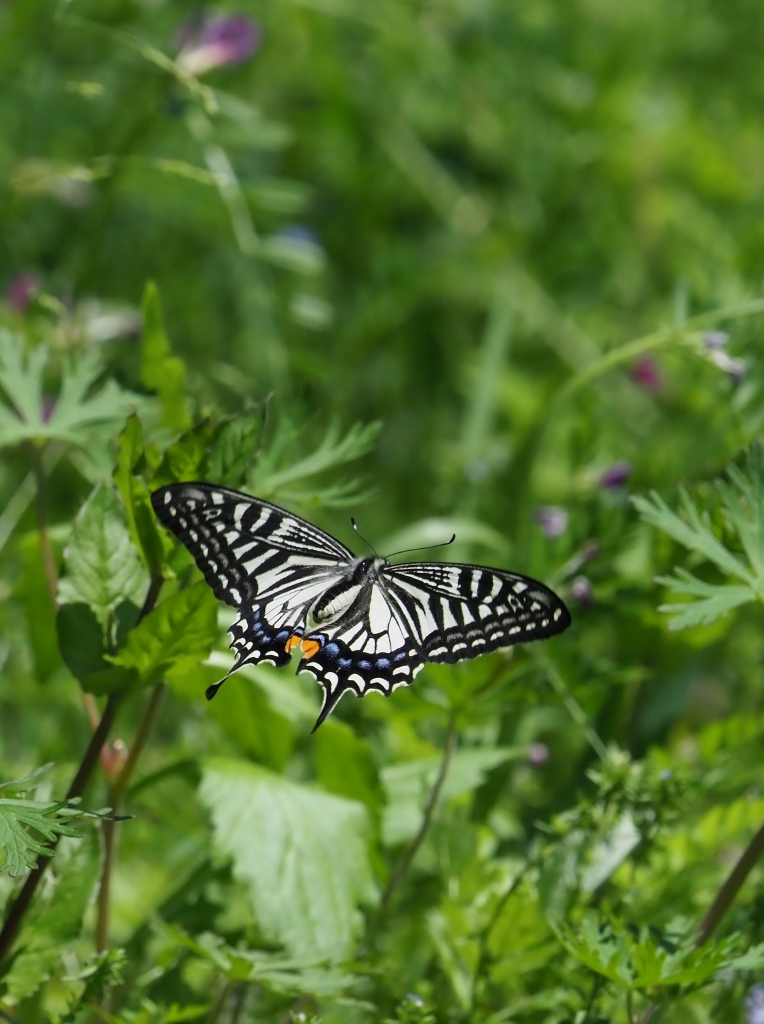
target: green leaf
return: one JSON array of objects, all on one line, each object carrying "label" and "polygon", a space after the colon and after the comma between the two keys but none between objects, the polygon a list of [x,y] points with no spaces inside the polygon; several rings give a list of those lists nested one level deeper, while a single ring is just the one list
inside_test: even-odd
[{"label": "green leaf", "polygon": [[257,410],[225,421],[218,425],[208,458],[206,478],[212,482],[229,487],[238,488],[242,486],[257,455],[264,423],[263,411]]},{"label": "green leaf", "polygon": [[[276,444],[260,459],[253,475],[252,486],[257,493],[264,496],[280,495],[282,500],[301,501],[315,504],[317,500],[315,484],[306,490],[294,486],[329,470],[359,458],[372,448],[382,424],[372,423],[367,425],[355,424],[343,438],[335,422],[328,429],[313,451],[308,455],[282,468],[284,454]],[[334,485],[331,502],[327,500],[327,489],[321,489],[320,498],[323,504],[339,504],[356,499],[357,489],[354,484]]]},{"label": "green leaf", "polygon": [[100,858],[100,844],[93,830],[88,837],[68,849],[62,844],[57,851],[55,884],[49,885],[39,896],[27,918],[19,940],[19,952],[4,980],[8,998],[14,1002],[31,996],[59,965],[63,966],[62,957],[68,946],[80,933],[83,917],[90,901],[98,877]]},{"label": "green leaf", "polygon": [[122,650],[116,656],[107,656],[107,660],[113,664],[137,670],[143,684],[155,683],[166,673],[180,673],[191,670],[206,659],[217,638],[217,602],[206,583],[200,582],[177,593],[164,601],[143,619],[130,633]]},{"label": "green leaf", "polygon": [[[63,604],[58,610],[56,623],[60,653],[68,669],[80,683],[85,691],[99,695],[130,689],[138,680],[138,674],[133,670],[110,665],[104,658],[108,652],[103,629],[90,606],[83,603]],[[130,605],[134,622],[138,610]],[[118,619],[123,606],[116,609]]]},{"label": "green leaf", "polygon": [[699,599],[691,602],[663,604],[659,606],[659,610],[670,615],[669,627],[672,631],[712,623],[736,607],[757,599],[756,592],[747,586],[710,584],[698,579],[682,568],[677,568],[674,576],[657,577],[655,581],[667,587],[674,593],[691,595]]},{"label": "green leaf", "polygon": [[2,784],[0,790],[14,795],[0,797],[0,853],[4,853],[4,861],[0,866],[12,876],[17,876],[34,867],[38,856],[52,856],[47,844],[59,836],[77,837],[82,835],[71,823],[78,818],[88,818],[96,816],[63,801],[39,801],[25,797],[29,791],[34,789],[41,776],[53,766],[46,765],[21,779]]},{"label": "green leaf", "polygon": [[186,371],[184,363],[177,357],[172,356],[170,346],[164,328],[159,294],[156,286],[153,282],[146,285],[142,305],[143,328],[141,338],[141,382],[157,394],[162,411],[162,419],[164,426],[173,431],[181,430],[188,426],[189,419],[186,406],[185,391]]},{"label": "green leaf", "polygon": [[92,610],[103,627],[113,615],[118,604],[128,600],[138,607],[142,604],[148,585],[148,576],[131,541],[125,522],[124,509],[113,491],[107,485],[98,485],[75,519],[70,540],[64,553],[65,576],[59,584],[59,602],[64,603],[85,602]]},{"label": "green leaf", "polygon": [[713,534],[708,514],[699,512],[685,491],[681,492],[680,500],[682,516],[675,514],[658,495],[653,494],[652,500],[636,497],[632,499],[643,519],[695,553],[711,561],[726,575],[743,581],[743,585],[707,583],[679,567],[672,576],[661,577],[658,581],[675,593],[697,599],[686,602],[661,605],[660,610],[671,615],[670,628],[674,630],[712,623],[736,607],[753,600],[764,600],[764,446],[757,442],[748,450],[745,472],[732,465],[727,471],[733,486],[718,480],[715,485],[730,525],[736,534],[747,559],[747,567]]},{"label": "green leaf", "polygon": [[[388,801],[384,816],[383,833],[385,842],[392,845],[409,840],[415,835],[421,823],[422,812],[440,768],[442,756],[435,756],[386,767],[381,774]],[[510,759],[526,757],[527,748],[506,748],[458,749],[452,757],[443,785],[440,798],[443,802],[473,791],[481,785],[489,771]]]},{"label": "green leaf", "polygon": [[200,479],[204,474],[202,469],[213,434],[213,429],[209,419],[205,419],[186,431],[168,447],[157,470],[150,480],[152,489],[179,481],[190,481]]},{"label": "green leaf", "polygon": [[0,382],[7,405],[0,404],[0,447],[17,445],[24,441],[39,443],[56,440],[86,448],[94,426],[114,425],[123,421],[139,398],[121,389],[112,379],[97,389],[95,385],[102,372],[101,359],[94,349],[69,357],[63,368],[58,395],[49,410],[44,404],[45,382],[50,372],[48,351],[40,346],[26,355],[23,339],[0,330]]},{"label": "green leaf", "polygon": [[348,955],[361,924],[357,904],[373,896],[366,837],[366,812],[360,804],[305,787],[239,760],[210,759],[204,763],[200,797],[212,816],[215,842],[220,852],[232,859],[234,875],[247,886],[259,928],[270,940],[283,944],[292,955],[338,958]]},{"label": "green leaf", "polygon": [[691,551],[701,555],[718,566],[723,572],[741,579],[750,586],[754,584],[753,576],[743,565],[712,533],[708,516],[698,511],[686,491],[682,490],[679,495],[683,518],[673,512],[659,495],[653,491],[652,500],[637,496],[633,497],[632,501],[644,520],[659,529]]},{"label": "green leaf", "polygon": [[324,788],[330,792],[364,804],[374,814],[378,813],[384,803],[385,795],[369,744],[358,737],[347,724],[330,718],[314,736],[311,745],[318,778]]}]

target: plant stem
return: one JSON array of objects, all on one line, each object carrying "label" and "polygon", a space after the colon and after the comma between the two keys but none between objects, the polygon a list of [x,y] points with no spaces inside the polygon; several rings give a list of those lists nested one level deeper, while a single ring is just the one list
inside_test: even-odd
[{"label": "plant stem", "polygon": [[700,924],[696,945],[701,946],[708,941],[723,917],[734,901],[739,891],[753,868],[764,853],[764,823],[749,843],[720,889]]},{"label": "plant stem", "polygon": [[[140,755],[144,748],[154,726],[166,692],[166,686],[160,682],[154,689],[141,717],[135,739],[130,749],[129,754],[117,777],[109,788],[109,805],[114,815],[119,814],[123,797]],[[118,822],[114,820],[106,820],[103,825],[104,847],[103,863],[97,902],[96,939],[96,950],[101,952],[108,948],[111,899],[111,886],[117,842],[117,830]]]},{"label": "plant stem", "polygon": [[[16,899],[12,905],[0,932],[0,965],[4,961],[10,951],[22,922],[51,857],[40,855],[34,868],[27,877]],[[91,776],[116,715],[121,699],[121,694],[111,694],[97,729],[93,734],[79,767],[66,795],[66,799],[70,800],[80,796],[84,790]],[[53,853],[58,842],[58,837],[48,844],[48,849]]]},{"label": "plant stem", "polygon": [[[114,692],[109,697],[97,728],[93,734],[78,769],[66,795],[66,801],[80,797],[86,788],[114,722],[123,694]],[[40,855],[35,866],[26,879],[19,894],[11,906],[0,933],[0,966],[8,956],[29,906],[45,871],[52,857]],[[138,621],[142,620],[153,608],[162,585],[162,577],[152,577]],[[57,838],[47,845],[52,855],[58,842]]]},{"label": "plant stem", "polygon": [[430,826],[434,812],[450,763],[456,744],[457,735],[456,722],[456,710],[451,713],[449,721],[443,755],[436,778],[430,793],[419,830],[400,863],[388,882],[381,899],[380,909],[385,910],[394,892],[399,886],[408,872],[414,859],[426,836]]},{"label": "plant stem", "polygon": [[47,492],[46,478],[42,451],[38,446],[32,444],[32,460],[36,489],[36,502],[37,524],[44,570],[51,598],[55,605],[57,601],[57,574],[48,527]]},{"label": "plant stem", "polygon": [[[711,905],[700,923],[695,944],[698,948],[709,941],[723,917],[731,906],[750,873],[764,853],[764,824],[762,824],[740,857],[717,893]],[[646,1007],[639,1024],[649,1024],[660,1010],[660,1006],[653,1004]]]}]

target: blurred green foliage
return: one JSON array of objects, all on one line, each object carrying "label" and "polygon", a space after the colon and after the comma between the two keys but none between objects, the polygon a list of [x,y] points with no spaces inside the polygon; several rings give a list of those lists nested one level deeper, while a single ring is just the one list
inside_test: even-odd
[{"label": "blurred green foliage", "polygon": [[[696,3],[462,0],[247,0],[213,9],[174,0],[8,0],[0,5],[0,654],[0,905],[7,916],[46,840],[62,836],[0,973],[0,1016],[13,1021],[426,1023],[744,1022],[763,972],[764,883],[755,839],[764,819],[761,779],[764,522],[762,296],[764,147],[759,118],[764,11],[749,0]],[[452,667],[431,667],[391,700],[346,701],[312,738],[317,689],[288,670],[244,669],[207,705],[203,691],[228,669],[227,616],[150,510],[151,488],[193,478],[239,487],[290,507],[351,542],[350,512],[379,551],[435,543],[458,533],[448,557],[510,567],[549,581],[572,607],[573,628],[554,641]],[[65,796],[101,715],[117,718],[82,803]],[[743,850],[751,863],[741,891],[723,888]],[[107,805],[130,817],[118,824],[95,811]]]}]

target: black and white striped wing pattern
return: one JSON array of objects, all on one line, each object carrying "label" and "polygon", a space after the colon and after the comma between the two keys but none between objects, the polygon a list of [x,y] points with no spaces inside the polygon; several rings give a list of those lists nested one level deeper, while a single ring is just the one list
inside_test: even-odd
[{"label": "black and white striped wing pattern", "polygon": [[385,566],[363,595],[365,607],[344,617],[321,633],[309,634],[307,640],[315,637],[321,649],[301,662],[299,671],[311,673],[324,688],[324,703],[318,725],[349,689],[361,696],[373,689],[387,696],[400,686],[409,685],[427,662],[457,662],[519,643],[549,637],[566,630],[571,618],[563,602],[546,586],[530,577],[471,565],[432,563],[414,563],[397,566]]},{"label": "black and white striped wing pattern", "polygon": [[302,627],[312,602],[344,578],[355,556],[340,542],[303,519],[265,501],[223,488],[200,483],[181,483],[160,488],[152,494],[152,504],[158,517],[188,548],[216,596],[240,612],[230,631],[237,660],[232,672],[248,662],[287,665],[291,654],[285,645],[291,636],[302,633]]}]

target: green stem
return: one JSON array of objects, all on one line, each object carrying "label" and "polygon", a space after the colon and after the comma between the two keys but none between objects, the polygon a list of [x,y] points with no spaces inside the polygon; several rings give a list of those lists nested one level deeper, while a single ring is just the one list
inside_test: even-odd
[{"label": "green stem", "polygon": [[760,859],[764,853],[764,823],[754,836],[742,854],[717,894],[702,921],[699,928],[699,934],[695,945],[700,946],[708,941],[723,917],[734,901],[739,891],[753,868]]},{"label": "green stem", "polygon": [[[139,758],[150,736],[159,713],[166,691],[166,685],[159,683],[154,689],[141,717],[135,739],[130,749],[129,754],[116,779],[109,788],[109,805],[114,815],[118,815],[121,811],[122,800]],[[109,947],[111,888],[117,844],[117,830],[118,822],[114,820],[106,820],[103,826],[104,848],[103,863],[97,902],[96,931],[96,946],[98,953],[103,951]]]},{"label": "green stem", "polygon": [[42,451],[38,446],[32,444],[32,460],[36,489],[36,504],[37,524],[43,565],[49,592],[55,606],[57,600],[57,572],[48,527],[47,492],[47,484]]},{"label": "green stem", "polygon": [[380,908],[383,912],[387,906],[393,894],[403,881],[409,870],[413,861],[429,830],[437,802],[446,777],[456,744],[457,735],[456,722],[456,710],[451,713],[449,721],[443,755],[438,772],[427,802],[419,830],[406,852],[402,860],[388,882],[381,899]]}]

